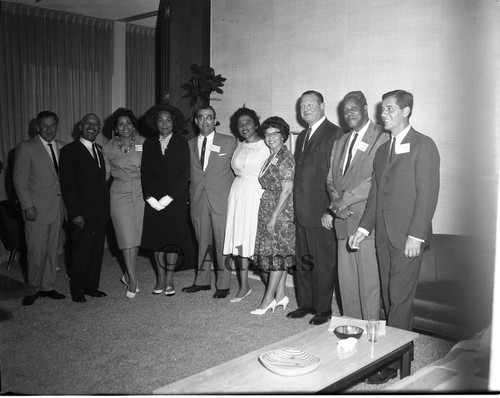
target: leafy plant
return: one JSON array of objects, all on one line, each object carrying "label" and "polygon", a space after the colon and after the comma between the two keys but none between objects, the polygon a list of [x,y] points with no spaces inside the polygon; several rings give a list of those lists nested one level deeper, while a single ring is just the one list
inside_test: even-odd
[{"label": "leafy plant", "polygon": [[181,88],[188,92],[182,98],[189,98],[190,105],[195,109],[200,104],[204,102],[208,103],[211,99],[210,96],[214,91],[222,95],[223,91],[220,87],[224,86],[226,79],[219,74],[215,76],[215,72],[213,68],[206,66],[202,66],[194,63],[190,68],[192,76],[187,83],[182,84]]}]

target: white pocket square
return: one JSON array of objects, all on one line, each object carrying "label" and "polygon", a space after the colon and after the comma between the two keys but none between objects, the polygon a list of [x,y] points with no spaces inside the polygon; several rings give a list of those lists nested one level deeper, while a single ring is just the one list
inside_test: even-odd
[{"label": "white pocket square", "polygon": [[227,153],[219,153],[218,156],[223,156],[227,155]]}]

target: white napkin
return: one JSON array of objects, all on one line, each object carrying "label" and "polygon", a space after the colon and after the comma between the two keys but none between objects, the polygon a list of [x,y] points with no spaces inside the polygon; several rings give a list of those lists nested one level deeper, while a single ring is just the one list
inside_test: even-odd
[{"label": "white napkin", "polygon": [[353,352],[358,340],[358,339],[351,337],[350,338],[344,339],[339,340],[337,344],[337,348],[347,353],[348,352]]}]

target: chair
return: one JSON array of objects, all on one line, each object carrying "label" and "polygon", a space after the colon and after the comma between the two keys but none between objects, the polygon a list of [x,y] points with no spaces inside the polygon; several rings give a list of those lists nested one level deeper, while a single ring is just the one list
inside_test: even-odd
[{"label": "chair", "polygon": [[8,269],[9,271],[15,256],[16,252],[20,250],[24,247],[23,220],[16,204],[8,200],[4,200],[0,202],[0,238],[6,249],[10,251],[10,254],[8,262]]}]

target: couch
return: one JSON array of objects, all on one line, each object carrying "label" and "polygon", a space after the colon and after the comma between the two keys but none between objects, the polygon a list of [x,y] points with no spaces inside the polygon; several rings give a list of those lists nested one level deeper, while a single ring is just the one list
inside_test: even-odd
[{"label": "couch", "polygon": [[419,370],[412,375],[400,380],[386,388],[383,393],[415,393],[420,392],[447,393],[488,392],[491,334],[491,325],[469,339],[456,343],[446,356]]},{"label": "couch", "polygon": [[423,254],[422,264],[416,296],[414,303],[414,327],[415,331],[433,335],[455,341],[467,339],[491,323],[493,288],[494,250],[486,248],[479,241],[467,236],[439,234],[435,234]]}]

